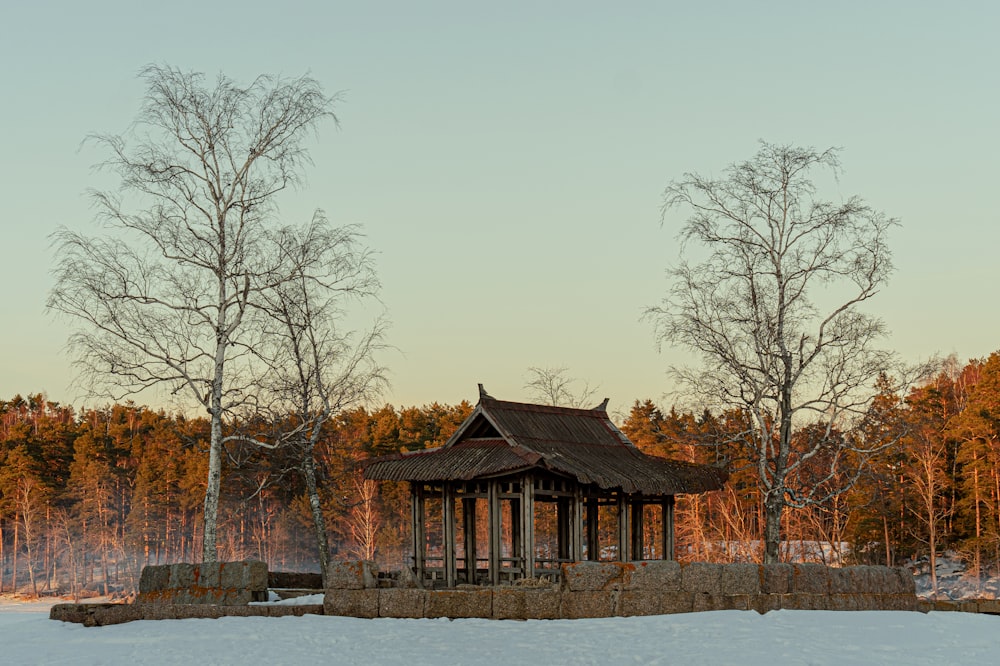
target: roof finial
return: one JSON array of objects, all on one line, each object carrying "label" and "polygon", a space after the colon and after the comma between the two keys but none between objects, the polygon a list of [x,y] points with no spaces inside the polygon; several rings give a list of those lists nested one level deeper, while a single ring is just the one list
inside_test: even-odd
[{"label": "roof finial", "polygon": [[605,398],[597,407],[593,408],[593,411],[598,411],[605,412],[607,411],[607,407],[609,403],[609,398]]},{"label": "roof finial", "polygon": [[480,400],[487,399],[495,399],[487,393],[482,383],[479,383],[478,386]]}]

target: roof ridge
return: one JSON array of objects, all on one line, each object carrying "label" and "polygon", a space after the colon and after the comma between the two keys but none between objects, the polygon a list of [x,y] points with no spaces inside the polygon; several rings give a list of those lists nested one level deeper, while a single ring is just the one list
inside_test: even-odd
[{"label": "roof ridge", "polygon": [[607,411],[593,408],[570,407],[554,405],[546,405],[534,403],[528,403],[490,398],[489,401],[490,407],[497,406],[512,408],[524,411],[531,411],[543,413],[557,413],[572,414],[582,416],[589,416],[597,418],[607,418]]}]

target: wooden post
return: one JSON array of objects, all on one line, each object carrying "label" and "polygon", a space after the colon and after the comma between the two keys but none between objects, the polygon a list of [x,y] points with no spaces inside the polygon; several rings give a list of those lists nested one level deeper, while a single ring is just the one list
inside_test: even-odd
[{"label": "wooden post", "polygon": [[572,516],[571,501],[569,498],[559,497],[556,504],[557,522],[557,558],[562,559],[570,559],[571,543],[571,514]]},{"label": "wooden post", "polygon": [[534,578],[535,572],[534,518],[534,476],[529,473],[523,477],[521,487],[521,518],[520,523],[521,531],[521,550],[519,554],[523,564],[523,578]]},{"label": "wooden post", "polygon": [[600,559],[599,544],[599,500],[595,497],[590,497],[586,499],[587,511],[587,536],[588,560],[596,561]]},{"label": "wooden post", "polygon": [[477,553],[476,534],[476,498],[463,498],[462,502],[463,516],[463,540],[465,552],[466,583],[471,584],[476,584]]},{"label": "wooden post", "polygon": [[413,535],[413,564],[415,577],[419,586],[423,587],[426,555],[426,544],[424,528],[425,512],[423,486],[421,482],[411,482],[412,531]]},{"label": "wooden post", "polygon": [[661,504],[662,512],[662,554],[661,558],[665,560],[675,560],[674,525],[674,513],[675,497],[671,495],[665,498]]},{"label": "wooden post", "polygon": [[631,535],[628,505],[624,492],[617,492],[618,536],[618,560],[624,562],[631,560],[630,549],[631,544],[630,539]]},{"label": "wooden post", "polygon": [[509,499],[510,505],[511,535],[511,557],[517,560],[522,558],[523,529],[522,514],[522,503],[519,498]]},{"label": "wooden post", "polygon": [[640,560],[644,559],[644,532],[645,528],[644,519],[644,504],[640,501],[633,501],[630,506],[631,518],[631,529],[632,535],[630,556],[632,560]]},{"label": "wooden post", "polygon": [[443,558],[443,564],[446,587],[451,588],[456,585],[456,550],[455,527],[455,502],[454,489],[451,482],[444,482],[442,488],[442,516]]},{"label": "wooden post", "polygon": [[576,562],[582,561],[583,557],[582,553],[583,537],[583,506],[582,489],[577,485],[575,485],[571,508],[570,524],[571,550],[571,559]]},{"label": "wooden post", "polygon": [[501,530],[501,517],[499,493],[499,482],[491,479],[488,484],[488,530],[489,534],[488,555],[488,567],[490,584],[495,586],[499,584],[500,576]]}]

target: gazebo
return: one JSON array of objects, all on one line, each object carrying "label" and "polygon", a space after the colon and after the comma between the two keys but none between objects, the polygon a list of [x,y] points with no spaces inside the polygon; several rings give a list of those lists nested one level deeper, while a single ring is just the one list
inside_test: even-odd
[{"label": "gazebo", "polygon": [[502,401],[492,397],[479,385],[480,399],[473,412],[442,447],[383,456],[366,461],[364,471],[367,479],[409,481],[412,501],[413,571],[423,587],[453,587],[459,584],[502,584],[520,579],[557,578],[562,563],[607,559],[623,560],[674,559],[674,495],[721,489],[728,474],[719,468],[656,457],[641,452],[607,417],[607,400],[591,410]]}]

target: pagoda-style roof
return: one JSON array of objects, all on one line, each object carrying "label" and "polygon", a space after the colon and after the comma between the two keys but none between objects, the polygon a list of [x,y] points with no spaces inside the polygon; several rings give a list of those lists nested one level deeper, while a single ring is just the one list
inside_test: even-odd
[{"label": "pagoda-style roof", "polygon": [[372,458],[365,465],[365,478],[424,482],[463,481],[501,476],[537,469],[574,479],[581,485],[593,485],[604,490],[618,489],[625,493],[659,496],[720,490],[729,475],[722,469],[644,454],[612,423],[606,411],[607,400],[591,410],[522,403],[498,400],[487,394],[480,384],[480,400],[473,412],[442,447]]}]

